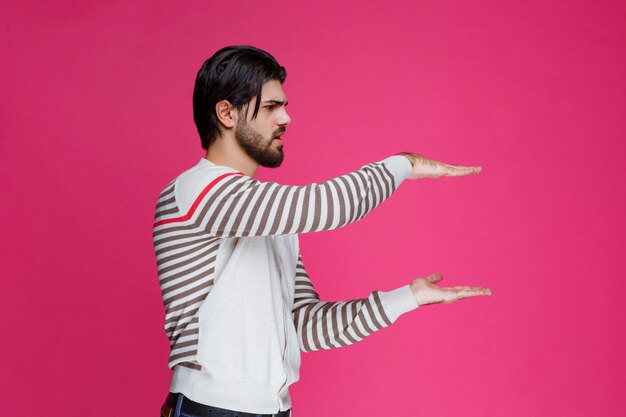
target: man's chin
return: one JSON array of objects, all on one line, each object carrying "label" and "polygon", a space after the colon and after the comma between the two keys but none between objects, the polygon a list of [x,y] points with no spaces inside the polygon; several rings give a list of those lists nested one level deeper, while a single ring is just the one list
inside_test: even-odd
[{"label": "man's chin", "polygon": [[282,163],[284,158],[282,154],[282,151],[280,151],[281,155],[280,159],[276,159],[269,161],[267,161],[259,162],[260,165],[266,167],[270,168],[274,168],[279,167]]}]

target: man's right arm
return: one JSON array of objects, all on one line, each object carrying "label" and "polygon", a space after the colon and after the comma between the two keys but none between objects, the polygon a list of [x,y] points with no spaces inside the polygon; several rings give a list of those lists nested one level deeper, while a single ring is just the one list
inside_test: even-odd
[{"label": "man's right arm", "polygon": [[412,164],[406,156],[394,155],[377,162],[370,163],[353,172],[319,183],[314,183],[302,186],[283,185],[272,182],[262,182],[238,172],[228,172],[216,178],[198,191],[183,186],[176,193],[178,204],[185,214],[179,217],[161,220],[155,224],[156,230],[163,228],[200,229],[213,236],[222,237],[261,236],[303,233],[337,229],[362,218],[390,196],[412,172]]}]

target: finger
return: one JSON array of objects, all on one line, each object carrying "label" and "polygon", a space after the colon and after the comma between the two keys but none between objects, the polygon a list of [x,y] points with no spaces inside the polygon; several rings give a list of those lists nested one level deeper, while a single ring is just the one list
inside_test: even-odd
[{"label": "finger", "polygon": [[450,303],[455,301],[459,299],[458,295],[458,291],[451,288],[442,288],[444,291],[443,300],[442,298],[442,303]]},{"label": "finger", "polygon": [[482,171],[482,167],[478,166],[461,166],[446,164],[447,169],[446,170],[446,174],[449,176],[459,176],[476,174]]},{"label": "finger", "polygon": [[467,286],[456,286],[452,287],[449,287],[454,289],[457,290],[468,290],[472,288],[473,287]]},{"label": "finger", "polygon": [[455,286],[451,287],[446,287],[446,289],[463,290],[478,291],[485,294],[489,295],[493,294],[492,293],[491,289],[482,287],[472,286]]},{"label": "finger", "polygon": [[476,287],[472,287],[474,288],[457,290],[458,291],[457,293],[459,297],[464,298],[483,295],[491,295],[491,294],[490,290],[484,288]]},{"label": "finger", "polygon": [[428,282],[433,283],[434,283],[438,282],[442,280],[442,275],[439,273],[433,273],[425,278]]},{"label": "finger", "polygon": [[481,172],[482,168],[478,166],[474,166],[476,167],[456,167],[452,169],[452,171],[451,175],[456,176],[469,175],[476,174],[480,172]]},{"label": "finger", "polygon": [[492,293],[491,289],[482,287],[478,287],[472,286],[473,287],[468,287],[469,290],[477,292],[481,295],[491,295]]}]

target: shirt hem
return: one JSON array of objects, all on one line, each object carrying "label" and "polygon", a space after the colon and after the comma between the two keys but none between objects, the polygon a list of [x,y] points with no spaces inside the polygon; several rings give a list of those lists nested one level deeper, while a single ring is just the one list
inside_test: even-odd
[{"label": "shirt hem", "polygon": [[174,366],[169,391],[173,393],[181,393],[193,401],[203,404],[236,411],[263,414],[272,414],[282,411],[288,410],[291,406],[289,395],[282,399],[283,410],[279,405],[276,395],[280,387],[253,384],[247,381],[218,381],[205,372],[181,366]]}]

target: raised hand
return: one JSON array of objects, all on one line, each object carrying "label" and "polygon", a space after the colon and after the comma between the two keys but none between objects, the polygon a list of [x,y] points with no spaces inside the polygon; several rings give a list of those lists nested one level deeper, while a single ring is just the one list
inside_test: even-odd
[{"label": "raised hand", "polygon": [[483,167],[477,166],[462,166],[443,163],[418,154],[407,152],[402,152],[397,154],[405,156],[411,161],[413,168],[412,174],[408,177],[409,179],[430,178],[437,178],[443,176],[460,176],[480,173]]},{"label": "raised hand", "polygon": [[424,278],[418,278],[412,281],[410,285],[418,305],[441,303],[449,303],[464,298],[482,295],[492,295],[491,289],[487,288],[468,286],[458,286],[443,288],[433,284],[442,280],[442,275],[438,273],[434,273]]}]

